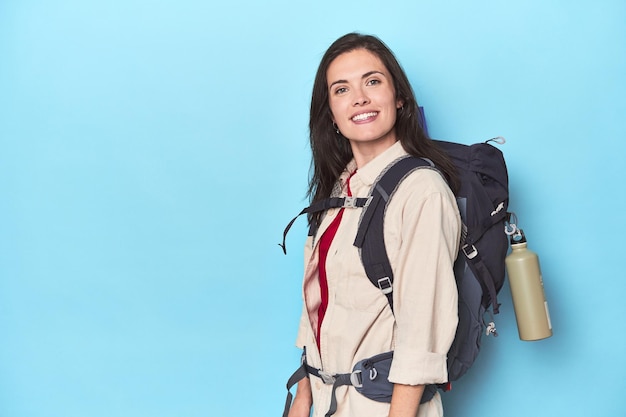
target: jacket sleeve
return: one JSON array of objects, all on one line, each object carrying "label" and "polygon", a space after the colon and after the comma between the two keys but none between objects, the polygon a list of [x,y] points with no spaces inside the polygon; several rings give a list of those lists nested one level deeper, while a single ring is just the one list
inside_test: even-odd
[{"label": "jacket sleeve", "polygon": [[[386,216],[395,216],[395,233],[400,235],[400,244],[395,253],[390,255],[394,276],[394,313],[396,320],[395,351],[389,377],[390,382],[411,385],[447,382],[446,356],[454,337],[458,320],[457,307],[458,296],[453,270],[453,266],[458,250],[460,235],[460,219],[455,198],[436,172],[431,171],[420,175],[411,175],[401,184],[391,201]],[[424,186],[424,177],[428,185]]]}]

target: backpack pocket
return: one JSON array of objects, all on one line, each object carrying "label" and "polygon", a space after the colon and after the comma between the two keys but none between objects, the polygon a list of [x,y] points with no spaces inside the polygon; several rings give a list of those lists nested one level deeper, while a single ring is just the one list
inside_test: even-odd
[{"label": "backpack pocket", "polygon": [[394,383],[389,382],[388,378],[393,357],[393,351],[389,351],[360,361],[353,367],[353,376],[352,384],[359,393],[372,400],[379,402],[391,402]]}]

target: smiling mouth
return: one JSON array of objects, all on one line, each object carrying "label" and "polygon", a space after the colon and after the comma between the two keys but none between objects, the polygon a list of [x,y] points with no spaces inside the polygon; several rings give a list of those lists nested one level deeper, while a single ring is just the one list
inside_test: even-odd
[{"label": "smiling mouth", "polygon": [[377,116],[378,112],[366,112],[368,113],[364,113],[353,116],[351,120],[356,122],[361,121],[363,121],[373,117]]}]

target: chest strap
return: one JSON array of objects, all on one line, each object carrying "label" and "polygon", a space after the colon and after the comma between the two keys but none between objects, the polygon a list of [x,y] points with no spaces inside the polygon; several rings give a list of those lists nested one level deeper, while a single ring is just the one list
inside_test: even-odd
[{"label": "chest strap", "polygon": [[320,212],[328,210],[332,208],[358,208],[367,207],[370,203],[372,199],[371,197],[359,198],[361,197],[333,197],[324,199],[312,204],[308,207],[304,208],[300,213],[289,222],[284,231],[282,244],[279,244],[286,255],[286,237],[293,224],[300,215]]}]

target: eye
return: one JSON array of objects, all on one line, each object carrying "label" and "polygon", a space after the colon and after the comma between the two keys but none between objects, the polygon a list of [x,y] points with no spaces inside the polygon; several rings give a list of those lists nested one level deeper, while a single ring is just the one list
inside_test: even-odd
[{"label": "eye", "polygon": [[367,81],[366,84],[368,86],[377,85],[381,83],[382,82],[378,79],[375,79],[375,78]]},{"label": "eye", "polygon": [[334,93],[337,95],[342,94],[348,91],[346,87],[340,87],[336,89],[335,89]]}]

